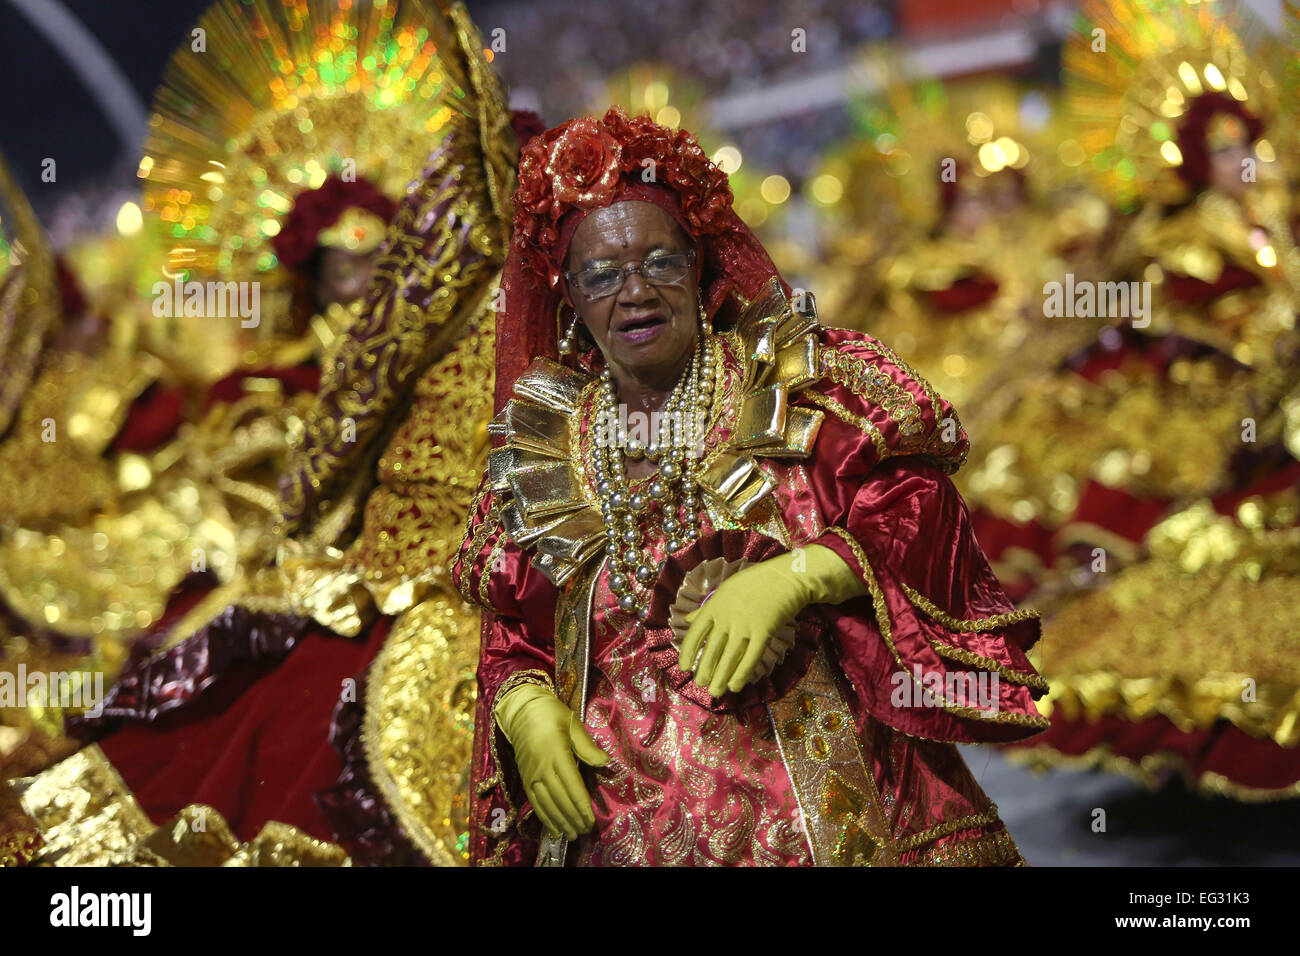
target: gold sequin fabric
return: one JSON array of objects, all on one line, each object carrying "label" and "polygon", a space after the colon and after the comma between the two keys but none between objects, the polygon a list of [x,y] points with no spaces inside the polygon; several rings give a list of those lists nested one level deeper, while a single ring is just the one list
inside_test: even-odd
[{"label": "gold sequin fabric", "polygon": [[1300,589],[1300,496],[1295,490],[1247,499],[1233,516],[1220,515],[1204,500],[1157,524],[1148,537],[1150,557],[1119,572],[1107,587],[1077,599],[1048,621],[1037,654],[1052,689],[1042,704],[1067,721],[1118,715],[1134,721],[1163,715],[1185,731],[1210,728],[1217,720],[1228,720],[1254,736],[1270,737],[1282,747],[1300,746],[1300,662],[1295,635],[1300,632],[1300,611],[1295,598]]},{"label": "gold sequin fabric", "polygon": [[147,817],[119,775],[98,747],[92,745],[37,775],[4,783],[16,797],[41,843],[32,864],[51,866],[345,866],[351,863],[343,849],[284,824],[270,822],[251,840],[240,844],[221,815],[211,808],[193,804],[182,809],[175,818],[157,827]]},{"label": "gold sequin fabric", "polygon": [[363,739],[371,776],[407,835],[434,865],[459,866],[468,864],[469,779],[477,689],[475,675],[478,656],[479,618],[474,608],[455,597],[438,594],[400,616],[367,676],[366,705]]},{"label": "gold sequin fabric", "polygon": [[[218,403],[164,448],[149,455],[123,454],[111,459],[63,461],[61,469],[71,481],[85,481],[111,465],[118,474],[101,499],[85,497],[75,518],[30,518],[7,523],[0,541],[0,594],[25,620],[63,634],[125,644],[147,631],[161,618],[170,593],[191,571],[212,571],[220,581],[233,581],[241,567],[262,567],[274,553],[275,480],[288,448],[288,432],[310,398],[301,395],[287,398],[276,390],[259,390],[233,403]],[[26,495],[39,496],[41,487],[60,486],[28,476]],[[0,452],[10,454],[7,441]]]},{"label": "gold sequin fabric", "polygon": [[488,448],[487,424],[491,417],[493,370],[493,313],[488,309],[479,323],[442,359],[429,368],[416,385],[413,405],[378,460],[379,484],[366,501],[363,531],[348,550],[345,566],[363,573],[370,591],[380,596],[379,607],[392,614],[401,610],[419,595],[400,591],[414,581],[426,588],[435,583],[447,585],[447,569],[459,545],[464,516],[470,509],[478,479],[484,470]]},{"label": "gold sequin fabric", "polygon": [[1167,377],[1137,358],[1091,382],[1069,372],[1026,380],[1006,416],[977,430],[967,468],[956,481],[970,504],[1019,523],[1034,520],[1053,528],[1072,517],[1090,480],[1142,497],[1156,496],[1173,499],[1210,493],[1224,484],[1229,458],[1241,445],[1241,419],[1251,411],[1251,375],[1211,359],[1178,359]]},{"label": "gold sequin fabric", "polygon": [[96,394],[110,382],[117,392],[117,382],[128,367],[122,361],[99,361],[78,352],[49,353],[45,366],[25,396],[11,429],[0,446],[0,499],[5,502],[5,515],[13,520],[82,517],[112,500],[116,493],[116,477],[108,461],[100,458],[104,443],[79,441],[79,434],[100,423],[94,420]]}]

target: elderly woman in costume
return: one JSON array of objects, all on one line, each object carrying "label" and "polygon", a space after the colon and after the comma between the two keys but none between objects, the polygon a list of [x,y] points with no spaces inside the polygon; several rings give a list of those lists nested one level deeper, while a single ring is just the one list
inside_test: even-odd
[{"label": "elderly woman in costume", "polygon": [[1019,864],[1017,849],[952,742],[1019,739],[1045,726],[1032,701],[1046,689],[1024,655],[1039,633],[1033,613],[1015,611],[991,573],[947,474],[960,466],[968,446],[954,410],[885,346],[867,335],[819,326],[810,295],[787,288],[761,246],[733,210],[728,182],[691,136],[612,109],[602,119],[580,118],[532,139],[523,151],[498,333],[496,441],[452,576],[484,606],[470,852],[476,862],[512,865],[808,865]]}]

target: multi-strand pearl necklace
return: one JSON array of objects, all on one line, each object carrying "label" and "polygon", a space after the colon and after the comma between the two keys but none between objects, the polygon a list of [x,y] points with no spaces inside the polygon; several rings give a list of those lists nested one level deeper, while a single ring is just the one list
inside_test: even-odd
[{"label": "multi-strand pearl necklace", "polygon": [[[657,578],[664,561],[654,561],[645,541],[653,521],[665,540],[665,554],[672,554],[699,536],[702,501],[697,482],[708,414],[714,392],[713,363],[715,345],[703,333],[698,338],[692,360],[679,379],[661,413],[658,431],[646,445],[636,439],[597,443],[593,469],[605,524],[610,565],[609,585],[621,609],[644,621],[648,614],[649,589]],[[646,457],[658,463],[658,470],[642,491],[633,491],[626,474],[625,458]],[[603,370],[598,391],[598,421],[617,421],[617,399],[609,368]]]}]

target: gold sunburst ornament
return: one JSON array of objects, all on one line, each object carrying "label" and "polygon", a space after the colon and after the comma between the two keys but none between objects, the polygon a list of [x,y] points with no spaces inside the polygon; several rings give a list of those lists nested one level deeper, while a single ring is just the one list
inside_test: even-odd
[{"label": "gold sunburst ornament", "polygon": [[899,223],[934,224],[945,206],[944,185],[960,183],[962,190],[973,192],[999,188],[1004,180],[998,173],[1009,172],[1054,185],[1068,172],[1048,146],[1047,128],[1054,106],[1044,95],[1006,78],[984,78],[950,83],[916,73],[916,68],[885,47],[864,51],[857,66],[875,93],[850,98],[849,106],[856,127],[854,137],[829,153],[819,172],[836,178],[844,185],[843,215],[878,220],[882,214]]},{"label": "gold sunburst ornament", "polygon": [[[1211,95],[1265,124],[1275,115],[1279,90],[1272,50],[1261,27],[1241,7],[1228,12],[1215,0],[1086,0],[1065,50],[1063,69],[1068,105],[1090,171],[1099,187],[1122,210],[1132,210],[1147,194],[1171,201],[1184,197],[1185,187],[1177,170],[1187,162],[1189,144],[1179,139],[1198,98]],[[1260,162],[1272,162],[1275,149],[1265,138],[1254,143]]]},{"label": "gold sunburst ornament", "polygon": [[167,271],[266,281],[283,278],[271,243],[300,194],[321,187],[330,176],[363,178],[396,202],[453,123],[474,101],[457,59],[444,54],[455,47],[452,21],[430,2],[415,0],[358,0],[354,3],[290,0],[221,0],[206,11],[189,41],[172,56],[155,99],[148,142],[137,174],[145,181],[143,207],[147,221],[164,236]]}]

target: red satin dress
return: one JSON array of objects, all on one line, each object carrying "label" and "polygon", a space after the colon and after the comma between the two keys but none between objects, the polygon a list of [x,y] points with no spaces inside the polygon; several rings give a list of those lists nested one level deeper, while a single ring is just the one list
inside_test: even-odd
[{"label": "red satin dress", "polygon": [[[711,710],[700,690],[659,651],[645,627],[615,607],[602,571],[595,590],[585,727],[612,759],[604,769],[583,768],[597,820],[593,834],[580,837],[566,859],[576,865],[809,865],[812,861],[795,797],[764,706],[795,688],[820,646],[846,682],[848,707],[900,864],[1022,864],[992,804],[972,777],[952,743],[1020,739],[1048,726],[1033,703],[1047,689],[1024,655],[1038,635],[1038,621],[1009,602],[976,542],[965,506],[946,473],[964,459],[965,437],[959,433],[939,443],[940,423],[956,422],[954,411],[885,347],[862,333],[824,329],[818,331],[820,351],[831,354],[823,378],[790,400],[830,410],[807,459],[764,462],[778,482],[771,506],[793,545],[818,543],[834,550],[863,581],[865,597],[811,610],[822,623],[815,642],[797,644],[769,677]],[[483,864],[534,865],[541,830],[525,801],[509,744],[493,723],[490,710],[498,689],[520,671],[554,675],[556,609],[563,596],[497,524],[500,504],[485,485],[452,576],[487,598],[479,674],[480,691],[471,818],[471,857]],[[952,670],[990,678],[995,698],[986,710],[898,703],[898,676],[917,670],[942,680]],[[723,335],[725,382],[739,382],[745,370],[737,344]],[[580,448],[588,447],[591,401],[579,413]],[[709,441],[726,443],[731,434],[717,425]],[[667,574],[689,548],[668,558]],[[772,540],[751,528],[753,542]]]}]

